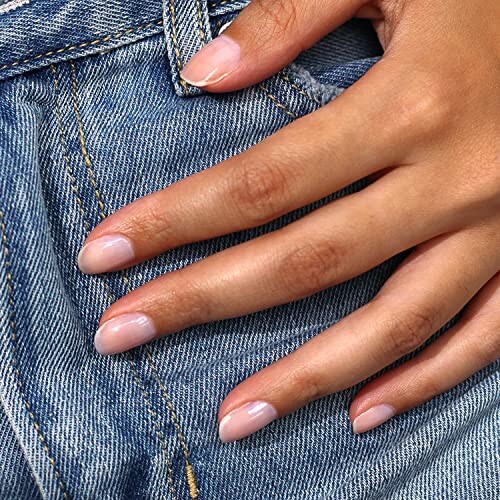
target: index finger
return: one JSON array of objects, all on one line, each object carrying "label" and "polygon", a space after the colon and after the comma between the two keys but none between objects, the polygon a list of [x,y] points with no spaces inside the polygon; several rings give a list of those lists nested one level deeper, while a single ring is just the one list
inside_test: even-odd
[{"label": "index finger", "polygon": [[392,87],[390,65],[379,63],[360,80],[334,101],[317,111],[296,121],[250,149],[211,168],[179,181],[162,190],[140,199],[114,213],[93,230],[87,239],[79,257],[79,266],[84,273],[106,272],[130,266],[182,244],[207,239],[263,224],[288,212],[320,199],[343,187],[384,167],[398,163],[403,155],[404,134],[409,134],[394,121],[387,120],[398,101],[386,91]]}]

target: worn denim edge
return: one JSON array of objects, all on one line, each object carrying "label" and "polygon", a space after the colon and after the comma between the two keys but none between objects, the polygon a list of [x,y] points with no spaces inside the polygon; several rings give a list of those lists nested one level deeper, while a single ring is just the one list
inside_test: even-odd
[{"label": "worn denim edge", "polygon": [[150,22],[146,22],[136,26],[132,26],[111,34],[104,35],[98,39],[83,41],[72,45],[61,47],[55,49],[24,60],[8,62],[0,66],[0,81],[29,71],[47,66],[51,64],[78,58],[85,56],[97,54],[129,44],[154,35],[162,33],[163,29],[163,19],[158,19]]}]

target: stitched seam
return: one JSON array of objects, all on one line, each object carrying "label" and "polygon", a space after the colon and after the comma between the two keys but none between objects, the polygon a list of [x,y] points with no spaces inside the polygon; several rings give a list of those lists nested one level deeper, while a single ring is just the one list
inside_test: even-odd
[{"label": "stitched seam", "polygon": [[[74,62],[70,60],[72,85],[72,91],[75,114],[78,124],[81,148],[85,163],[89,172],[89,175],[93,181],[92,184],[98,203],[100,211],[100,215],[103,220],[107,217],[104,212],[105,206],[102,197],[95,180],[95,177],[87,150],[85,146],[85,140],[82,122],[77,103],[78,92],[76,78]],[[129,292],[131,291],[130,283],[126,274],[123,270],[122,273],[122,278]],[[189,486],[189,474],[187,470],[186,472],[188,480],[188,488]],[[170,468],[170,462],[167,458],[167,464]],[[192,472],[192,469],[189,463],[185,466],[189,465]],[[171,469],[169,473],[173,475]],[[147,353],[149,350],[146,345]]]},{"label": "stitched seam", "polygon": [[22,60],[18,60],[14,62],[5,64],[0,67],[0,70],[2,70],[31,62],[48,56],[57,55],[90,46],[95,46],[107,42],[111,40],[118,39],[128,34],[147,29],[154,26],[162,26],[163,20],[157,21],[135,27],[113,34],[108,35],[90,42],[86,42],[75,45],[64,47],[59,49],[46,52],[33,57]]},{"label": "stitched seam", "polygon": [[290,79],[283,71],[279,71],[279,76],[285,81],[295,90],[300,94],[306,97],[311,101],[321,106],[321,102],[316,98],[312,96],[298,86],[290,80]]},{"label": "stitched seam", "polygon": [[90,232],[90,226],[86,216],[81,198],[74,175],[74,171],[71,165],[65,136],[62,125],[62,117],[59,100],[60,91],[59,82],[54,65],[50,66],[53,77],[54,85],[56,92],[56,112],[59,134],[63,150],[63,155],[66,166],[67,173],[69,177],[72,191],[74,195],[78,210],[83,219],[87,233]]},{"label": "stitched seam", "polygon": [[5,261],[6,275],[8,295],[8,301],[11,311],[9,323],[11,332],[10,337],[10,342],[12,358],[11,364],[16,376],[18,387],[28,414],[37,433],[43,449],[52,467],[60,489],[65,500],[69,498],[65,484],[62,479],[58,468],[54,459],[51,455],[45,438],[40,427],[25,393],[21,378],[20,371],[18,367],[17,352],[16,318],[15,314],[14,289],[12,270],[9,251],[9,245],[7,237],[6,226],[4,213],[0,210],[0,227],[2,244]]},{"label": "stitched seam", "polygon": [[[76,203],[84,223],[87,235],[90,233],[90,228],[89,219],[84,209],[84,208],[74,175],[74,171],[71,165],[65,136],[62,124],[62,116],[59,97],[60,95],[60,87],[55,66],[53,64],[50,66],[53,77],[54,85],[56,92],[56,113],[60,138],[62,144],[65,162],[70,180],[71,187],[74,194]],[[108,299],[111,303],[115,300],[112,293],[106,278],[104,278],[103,283],[107,291]]]},{"label": "stitched seam", "polygon": [[[186,480],[190,497],[193,500],[197,500],[199,493],[196,477],[192,465],[189,460],[189,453],[184,435],[183,435],[179,420],[170,395],[160,377],[150,349],[148,345],[144,346],[147,358],[154,375],[154,377],[158,384],[169,409],[171,416],[182,451],[185,465]],[[128,294],[132,292],[129,279],[125,271],[121,270],[121,276],[126,286]]]},{"label": "stitched seam", "polygon": [[216,7],[227,4],[227,3],[231,3],[234,1],[232,0],[223,0],[220,2],[211,2],[210,5],[212,7]]},{"label": "stitched seam", "polygon": [[[153,423],[156,428],[156,432],[166,459],[168,475],[169,488],[173,498],[175,500],[176,496],[173,484],[173,471],[171,463],[167,455],[167,447],[158,423],[154,420],[155,414],[151,407],[151,405],[143,384],[141,382],[138,374],[131,357],[127,354],[127,359],[134,375],[134,379],[140,390],[145,400],[145,404],[153,419]],[[90,161],[86,147],[83,132],[83,126],[80,127],[81,120],[74,96],[73,95],[75,110],[77,114],[77,120],[79,124],[80,145],[86,166],[92,170]],[[107,293],[109,302],[113,303],[115,299],[111,291],[110,283],[108,278],[104,276],[104,283]],[[64,136],[60,111],[58,111],[58,116],[61,139],[64,149],[66,142]],[[54,82],[57,92],[57,103],[59,100],[59,87],[55,67],[51,65],[54,76]],[[99,200],[101,197],[96,185],[94,173],[91,171],[91,177],[93,181],[92,185]],[[88,235],[90,227],[88,220],[82,206],[81,211]],[[71,62],[72,70],[72,93],[76,90],[76,84],[73,88],[74,72],[74,64]],[[77,193],[76,182],[73,175],[70,175],[70,179],[75,183],[74,192]],[[99,204],[100,212],[102,217],[101,203]],[[60,110],[59,103],[56,108]]]},{"label": "stitched seam", "polygon": [[85,165],[88,172],[89,178],[96,195],[100,216],[103,221],[106,217],[104,210],[105,207],[99,190],[97,184],[91,162],[87,151],[83,126],[77,103],[77,89],[75,71],[75,66],[72,60],[70,62],[71,72],[72,94],[73,107],[78,126],[79,134],[79,142]]},{"label": "stitched seam", "polygon": [[[135,361],[127,353],[127,355],[134,378],[142,393],[149,413],[154,426],[163,451],[166,457],[168,450],[157,415],[153,408],[144,386],[140,379],[139,374],[137,370]],[[170,460],[166,458],[167,462],[169,487],[173,500],[177,500],[174,488],[173,473],[172,466]]]},{"label": "stitched seam", "polygon": [[263,84],[258,84],[258,88],[262,90],[268,98],[288,115],[294,119],[297,119],[298,117],[296,114],[291,111],[272,94],[269,91]]},{"label": "stitched seam", "polygon": [[202,44],[206,43],[206,41],[202,19],[201,11],[200,0],[196,0],[197,12],[198,17],[199,33]]},{"label": "stitched seam", "polygon": [[176,58],[176,62],[179,73],[179,79],[182,86],[185,89],[186,95],[189,95],[189,89],[186,83],[182,78],[180,74],[183,68],[181,60],[181,55],[178,43],[177,34],[176,24],[175,9],[175,0],[170,0],[169,11],[170,9],[171,23],[172,25],[171,36],[174,46],[174,51]]},{"label": "stitched seam", "polygon": [[[94,190],[98,205],[100,217],[103,219],[107,218],[104,212],[105,207],[95,179],[95,175],[93,171],[91,162],[86,147],[83,126],[77,103],[77,90],[75,68],[74,62],[70,60],[72,88],[72,94],[74,110],[78,125],[80,145],[85,165],[87,169],[92,186]],[[131,356],[127,355],[128,360],[136,382],[143,395],[146,405],[153,419],[153,423],[156,428],[156,432],[165,455],[167,465],[169,488],[174,499],[176,498],[175,491],[173,488],[173,472],[171,464],[166,454],[167,449],[163,435],[154,419],[156,413],[152,410],[150,402],[144,387],[135,368]],[[111,291],[109,280],[106,276],[105,281],[109,299],[111,303],[116,301]]]},{"label": "stitched seam", "polygon": [[193,468],[189,460],[189,453],[184,436],[183,436],[179,421],[170,396],[165,386],[160,378],[149,347],[146,344],[146,354],[149,362],[154,373],[155,378],[161,389],[168,407],[171,413],[172,418],[177,435],[180,442],[184,458],[186,472],[186,476],[190,497],[194,500],[198,498],[199,491],[198,490],[196,478]]},{"label": "stitched seam", "polygon": [[[59,82],[54,64],[50,66],[53,75],[56,94],[56,111],[60,138],[63,148],[65,161],[67,166],[67,171],[80,213],[84,222],[87,235],[90,231],[90,227],[87,216],[83,208],[76,181],[73,174],[73,170],[70,163],[64,131],[62,125],[62,115],[60,109],[59,99],[60,91]],[[170,462],[166,453],[166,446],[163,438],[163,434],[157,430],[157,434],[161,444],[162,450],[164,451],[167,465],[169,481],[169,488],[172,494],[173,499],[176,500],[175,492],[173,489],[173,473]],[[136,383],[146,399],[146,405],[149,411],[149,402],[145,394],[145,390],[134,370],[130,358],[128,358],[134,377]],[[103,281],[106,289],[108,300],[111,304],[115,300],[111,291],[107,278],[105,277]],[[154,425],[156,425],[153,420]]]}]

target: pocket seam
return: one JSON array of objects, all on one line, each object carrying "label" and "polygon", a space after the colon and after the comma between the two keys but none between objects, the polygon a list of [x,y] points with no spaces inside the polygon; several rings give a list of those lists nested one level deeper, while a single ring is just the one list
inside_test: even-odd
[{"label": "pocket seam", "polygon": [[57,465],[49,450],[46,439],[36,418],[24,390],[16,355],[17,349],[17,335],[16,331],[14,291],[13,278],[9,252],[10,250],[7,236],[5,216],[2,210],[0,210],[0,237],[2,244],[2,250],[5,257],[5,266],[8,295],[8,302],[11,310],[9,324],[11,332],[10,337],[11,365],[16,377],[18,386],[25,408],[37,433],[43,449],[53,470],[59,486],[65,500],[69,498],[65,483],[62,479],[61,474]]},{"label": "pocket seam", "polygon": [[33,57],[25,59],[21,59],[0,66],[0,71],[13,68],[20,65],[25,64],[47,57],[63,54],[83,48],[91,46],[96,46],[109,41],[118,39],[126,35],[131,34],[157,26],[163,26],[163,20],[158,20],[135,27],[129,28],[116,33],[107,35],[91,41],[64,47],[39,54]]},{"label": "pocket seam", "polygon": [[[189,452],[170,396],[165,386],[160,378],[149,348],[146,344],[144,348],[146,353],[149,364],[154,373],[154,377],[168,406],[170,413],[183,454],[186,480],[190,498],[194,500],[198,497],[198,491],[196,479],[193,468],[189,460]],[[91,183],[98,203],[100,216],[103,220],[107,217],[104,211],[106,207],[96,181],[86,146],[84,136],[83,125],[78,107],[78,90],[76,78],[75,65],[73,61],[70,62],[72,89],[72,94],[75,117],[78,123],[80,145],[85,164],[89,172],[91,179]],[[121,278],[129,293],[131,292],[130,283],[126,271],[122,271]],[[129,354],[127,356],[131,366],[133,362]],[[109,290],[109,278],[104,278],[107,280]],[[147,395],[144,388],[143,396]],[[140,389],[144,387],[141,381]]]}]

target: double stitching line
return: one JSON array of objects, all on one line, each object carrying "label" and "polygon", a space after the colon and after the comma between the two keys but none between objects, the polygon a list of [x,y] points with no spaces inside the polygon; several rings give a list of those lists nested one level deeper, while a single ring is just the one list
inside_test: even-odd
[{"label": "double stitching line", "polygon": [[[189,452],[183,435],[181,429],[179,421],[170,396],[165,386],[160,378],[149,347],[146,344],[145,348],[147,357],[154,374],[155,378],[161,389],[171,413],[172,418],[183,453],[186,471],[186,478],[190,497],[194,500],[198,498],[198,490],[196,478],[193,468],[189,460]],[[130,288],[128,285],[128,289],[130,292]]]},{"label": "double stitching line", "polygon": [[10,342],[12,358],[11,364],[16,376],[18,386],[26,409],[34,427],[37,433],[43,449],[52,467],[64,499],[67,500],[69,497],[66,487],[55,461],[50,452],[45,438],[40,427],[25,393],[18,366],[17,353],[17,343],[16,324],[14,294],[14,288],[8,240],[7,238],[6,225],[4,213],[0,210],[0,229],[3,252],[5,259],[6,277],[8,293],[8,300],[11,311],[9,323],[11,332],[10,337]]},{"label": "double stitching line", "polygon": [[190,92],[188,87],[185,81],[180,76],[180,72],[182,71],[183,67],[181,60],[181,55],[178,42],[177,35],[176,23],[175,10],[175,0],[170,0],[169,10],[170,12],[172,28],[171,36],[174,46],[174,50],[176,58],[176,62],[179,73],[180,82],[186,93],[186,96],[188,96]]},{"label": "double stitching line", "polygon": [[[77,92],[77,86],[74,61],[70,61],[72,89],[72,97],[75,116],[78,124],[80,146],[90,181],[95,193],[101,219],[103,220],[107,217],[104,212],[105,206],[97,184],[88,152],[86,146],[83,125],[78,107]],[[126,356],[128,360],[136,382],[140,389],[156,430],[156,432],[165,455],[167,465],[168,473],[169,488],[174,499],[176,498],[175,492],[173,488],[173,472],[171,463],[169,459],[166,455],[167,448],[157,416],[153,409],[145,388],[143,383],[140,378],[134,363],[128,352]],[[108,291],[110,302],[116,301],[112,294],[109,279],[105,277],[106,286]]]},{"label": "double stitching line", "polygon": [[62,118],[59,101],[59,96],[60,92],[59,83],[54,65],[50,66],[53,77],[54,85],[56,92],[56,111],[59,134],[63,150],[63,155],[65,162],[67,171],[70,181],[71,188],[74,194],[78,209],[85,225],[86,233],[90,232],[90,226],[83,207],[83,203],[77,186],[70,160],[66,141],[62,124]]},{"label": "double stitching line", "polygon": [[[198,498],[198,492],[195,475],[192,466],[189,461],[189,454],[185,440],[182,434],[178,418],[167,390],[160,378],[152,356],[148,346],[145,345],[148,361],[154,373],[155,378],[167,403],[182,449],[186,468],[186,478],[190,495],[192,499]],[[75,114],[78,124],[80,145],[84,159],[98,203],[101,217],[104,220],[106,216],[104,212],[105,206],[100,192],[97,185],[91,163],[85,143],[85,139],[83,125],[78,107],[78,91],[74,63],[70,60],[72,87],[72,95]],[[129,293],[131,290],[129,281],[125,272],[121,272],[122,278]]]},{"label": "double stitching line", "polygon": [[197,12],[198,17],[199,33],[202,44],[206,43],[206,39],[203,25],[201,11],[200,0],[196,0]]},{"label": "double stitching line", "polygon": [[320,100],[312,96],[308,93],[292,82],[288,76],[283,71],[279,71],[279,76],[301,95],[305,96],[306,97],[311,101],[318,105],[322,105],[321,104]]},{"label": "double stitching line", "polygon": [[86,42],[75,45],[64,47],[59,49],[46,52],[33,57],[22,60],[18,60],[14,62],[5,64],[0,66],[0,70],[6,69],[31,62],[42,58],[60,54],[91,46],[95,46],[111,40],[118,39],[128,34],[147,29],[156,26],[163,26],[163,20],[157,21],[131,28],[125,30],[117,33],[108,35],[102,38],[94,40],[90,42]]},{"label": "double stitching line", "polygon": [[[179,73],[179,78],[180,83],[184,89],[187,97],[191,93],[185,80],[183,80],[180,74],[183,68],[181,52],[179,47],[176,21],[175,4],[175,0],[170,0],[169,9],[171,20],[172,29],[171,32],[171,37],[173,42],[177,68]],[[198,23],[199,37],[203,46],[206,42],[206,35],[204,30],[200,0],[196,0],[196,4]]]},{"label": "double stitching line", "polygon": [[[90,227],[76,182],[70,160],[65,136],[62,124],[62,117],[59,100],[60,88],[55,66],[51,64],[51,70],[53,75],[54,85],[56,92],[56,113],[60,138],[63,149],[63,153],[67,171],[78,208],[84,222],[87,234],[90,232]],[[163,451],[166,460],[168,475],[169,489],[172,495],[173,500],[176,500],[173,479],[173,471],[171,463],[167,455],[167,446],[156,414],[153,410],[145,389],[144,385],[141,381],[131,357],[127,353],[127,358],[136,383],[138,386],[144,398],[146,406],[150,415]],[[110,304],[115,300],[110,290],[109,280],[105,276],[104,282],[107,292]],[[88,153],[83,142],[82,154],[88,159]],[[92,175],[93,183],[93,187],[95,183],[95,179]]]},{"label": "double stitching line", "polygon": [[[290,80],[290,78],[281,70],[278,74],[279,77],[287,83],[290,87],[309,100],[314,103],[321,106],[321,102],[316,98],[312,96],[304,90]],[[297,119],[299,115],[297,115],[281,102],[261,83],[257,87],[262,90],[270,100],[271,100],[288,115],[293,119]]]},{"label": "double stitching line", "polygon": [[[167,455],[167,447],[161,428],[158,417],[156,413],[153,409],[152,405],[148,396],[145,388],[140,379],[139,374],[136,367],[135,361],[127,355],[129,359],[132,371],[137,384],[140,388],[144,398],[148,411],[152,418],[153,423],[156,429],[156,432],[161,444],[164,454]],[[167,457],[168,473],[168,477],[169,487],[173,500],[176,500],[176,496],[174,486],[173,476],[173,472],[171,464],[169,459]]]}]

